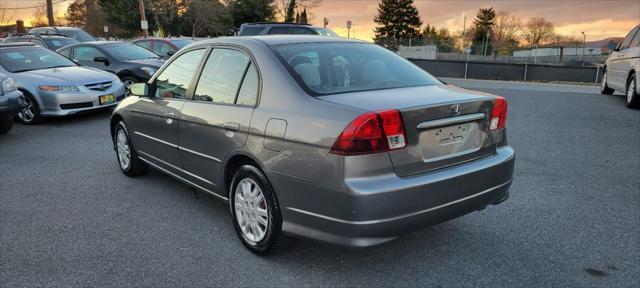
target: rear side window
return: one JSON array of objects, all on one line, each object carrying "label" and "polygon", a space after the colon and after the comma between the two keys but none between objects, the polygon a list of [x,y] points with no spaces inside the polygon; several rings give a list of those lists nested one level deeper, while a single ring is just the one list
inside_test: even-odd
[{"label": "rear side window", "polygon": [[173,48],[168,44],[162,41],[155,41],[153,47],[153,52],[161,56],[168,55],[169,52],[175,52]]},{"label": "rear side window", "polygon": [[262,27],[245,27],[247,28],[243,28],[239,35],[240,36],[251,36],[258,35],[266,28]]},{"label": "rear side window", "polygon": [[441,83],[425,71],[387,49],[372,44],[356,43],[311,43],[309,44],[290,44],[274,46],[274,50],[292,76],[305,88],[312,94],[321,95],[362,91],[431,85]]},{"label": "rear side window", "polygon": [[158,76],[155,83],[156,89],[156,95],[159,97],[180,99],[185,98],[195,71],[203,56],[205,49],[197,49],[185,53],[181,55],[169,64]]},{"label": "rear side window", "polygon": [[634,37],[632,41],[631,42],[629,47],[639,47],[640,45],[640,33],[638,32],[637,32]]},{"label": "rear side window", "polygon": [[300,27],[292,27],[291,30],[291,34],[302,34],[313,35],[317,35],[317,33],[308,28]]},{"label": "rear side window", "polygon": [[289,27],[273,27],[269,30],[268,34],[289,34]]},{"label": "rear side window", "polygon": [[251,62],[248,56],[239,51],[228,49],[214,49],[206,62],[194,94],[194,100],[201,101],[205,101],[223,104],[234,104],[243,78]]},{"label": "rear side window", "polygon": [[240,105],[255,106],[257,101],[258,87],[258,74],[255,65],[251,63],[246,73],[240,90],[237,99],[236,104]]}]

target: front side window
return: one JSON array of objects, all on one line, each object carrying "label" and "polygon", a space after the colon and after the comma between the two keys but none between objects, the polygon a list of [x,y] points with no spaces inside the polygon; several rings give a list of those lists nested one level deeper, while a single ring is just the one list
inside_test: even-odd
[{"label": "front side window", "polygon": [[214,49],[207,60],[198,83],[194,96],[194,100],[212,102],[224,104],[234,104],[240,85],[249,65],[251,62],[248,56],[239,51],[228,49]]},{"label": "front side window", "polygon": [[0,65],[9,72],[15,73],[27,71],[53,68],[77,66],[76,64],[59,54],[42,47],[18,47],[14,48],[8,48],[0,50]]},{"label": "front side window", "polygon": [[353,92],[441,84],[438,80],[420,68],[392,52],[377,45],[361,43],[314,43],[312,44],[289,44],[274,46],[274,50],[292,76],[305,88],[313,94],[322,95]]},{"label": "front side window", "polygon": [[162,41],[155,41],[153,47],[153,52],[157,54],[158,55],[163,55],[161,56],[168,55],[169,52],[175,52],[173,48],[168,44]]},{"label": "front side window", "polygon": [[634,36],[637,32],[638,31],[638,27],[636,27],[627,35],[621,44],[619,48],[620,49],[622,50],[623,49],[629,48],[631,42]]},{"label": "front side window", "polygon": [[100,51],[97,48],[89,46],[78,46],[73,49],[73,59],[77,60],[78,61],[94,61],[95,56],[96,57],[105,57],[105,55]]},{"label": "front side window", "polygon": [[197,49],[185,53],[181,55],[169,64],[158,76],[155,83],[157,97],[182,99],[185,98],[193,75],[198,66],[205,51],[205,49]]}]

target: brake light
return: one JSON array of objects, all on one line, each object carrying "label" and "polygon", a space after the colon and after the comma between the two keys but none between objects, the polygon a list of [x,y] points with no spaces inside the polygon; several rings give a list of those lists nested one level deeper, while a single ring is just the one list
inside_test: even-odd
[{"label": "brake light", "polygon": [[384,110],[377,113],[369,112],[363,114],[355,118],[342,132],[337,139],[329,153],[347,156],[369,154],[389,151],[406,147],[406,135],[399,110]]},{"label": "brake light", "polygon": [[493,130],[505,128],[506,124],[506,121],[508,106],[506,99],[497,95],[495,101],[494,99],[494,104],[490,121],[490,130]]}]

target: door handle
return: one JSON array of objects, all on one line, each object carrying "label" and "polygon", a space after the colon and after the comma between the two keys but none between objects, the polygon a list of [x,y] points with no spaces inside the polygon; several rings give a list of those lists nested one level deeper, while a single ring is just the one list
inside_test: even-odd
[{"label": "door handle", "polygon": [[168,113],[164,113],[165,119],[166,117],[165,122],[167,124],[172,124],[173,122],[173,118],[174,120],[175,113],[171,112],[166,112]]},{"label": "door handle", "polygon": [[240,124],[231,122],[227,122],[223,124],[223,128],[228,131],[238,131],[239,129],[239,125]]}]

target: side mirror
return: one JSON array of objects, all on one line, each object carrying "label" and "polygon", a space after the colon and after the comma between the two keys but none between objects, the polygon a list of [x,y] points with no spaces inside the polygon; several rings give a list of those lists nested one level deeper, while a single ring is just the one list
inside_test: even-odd
[{"label": "side mirror", "polygon": [[167,56],[171,56],[175,54],[177,52],[173,51],[169,51],[165,54],[167,54]]},{"label": "side mirror", "polygon": [[105,66],[109,66],[109,62],[108,58],[101,56],[96,56],[98,57],[94,57],[93,60],[95,62],[100,62],[104,63]]},{"label": "side mirror", "polygon": [[129,91],[131,95],[142,97],[148,97],[149,95],[149,88],[147,83],[134,83],[129,86]]}]

